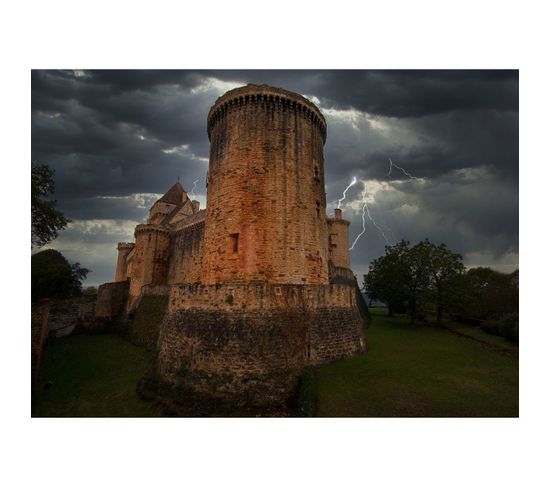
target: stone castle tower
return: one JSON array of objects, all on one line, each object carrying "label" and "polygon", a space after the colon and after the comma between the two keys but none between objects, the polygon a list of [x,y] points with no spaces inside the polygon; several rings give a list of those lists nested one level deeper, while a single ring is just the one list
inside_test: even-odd
[{"label": "stone castle tower", "polygon": [[324,181],[323,147],[326,137],[326,122],[317,107],[303,97],[283,90],[262,86],[249,85],[229,92],[216,101],[208,116],[208,132],[211,144],[208,184],[208,207],[206,213],[205,248],[205,283],[236,281],[264,280],[270,283],[315,284],[328,283],[328,269],[326,203]]},{"label": "stone castle tower", "polygon": [[350,268],[348,225],[338,208],[331,219],[326,214],[323,149],[327,132],[326,122],[318,107],[300,95],[270,86],[248,85],[228,92],[217,100],[207,116],[207,130],[211,145],[207,186],[207,208],[200,211],[178,182],[152,206],[147,223],[136,226],[135,243],[120,243],[115,282],[101,286],[96,312],[100,320],[123,316],[131,337],[138,337],[133,324],[154,297],[165,297],[163,312],[144,329],[141,319],[139,330],[148,337],[146,344],[158,351],[152,378],[157,385],[169,386],[170,391],[210,398],[268,404],[289,398],[303,366],[321,364],[364,351],[363,332],[367,311]]}]

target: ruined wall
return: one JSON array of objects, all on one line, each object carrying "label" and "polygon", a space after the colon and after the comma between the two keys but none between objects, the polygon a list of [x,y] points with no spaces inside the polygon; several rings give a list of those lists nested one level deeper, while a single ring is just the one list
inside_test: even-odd
[{"label": "ruined wall", "polygon": [[204,221],[177,230],[172,240],[170,251],[170,257],[168,279],[168,283],[196,283],[201,282],[203,272],[202,267],[203,251],[204,229]]},{"label": "ruined wall", "polygon": [[90,327],[94,323],[96,296],[81,296],[73,298],[60,300],[52,300],[51,305],[48,322],[48,332],[50,336],[61,337],[71,334],[77,330],[84,330]]},{"label": "ruined wall", "polygon": [[328,249],[324,179],[323,147],[326,136],[326,125],[323,117],[314,105],[299,95],[270,87],[250,85],[229,92],[219,99],[209,113],[208,130],[211,143],[204,245],[204,261],[205,283],[263,280],[273,283],[296,283],[303,284],[328,282]]}]

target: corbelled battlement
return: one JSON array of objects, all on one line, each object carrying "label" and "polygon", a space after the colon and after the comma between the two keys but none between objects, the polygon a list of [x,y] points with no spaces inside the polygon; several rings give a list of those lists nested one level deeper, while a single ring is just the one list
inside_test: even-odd
[{"label": "corbelled battlement", "polygon": [[117,248],[119,250],[126,249],[130,249],[134,248],[135,244],[136,243],[120,242],[119,241]]},{"label": "corbelled battlement", "polygon": [[160,227],[156,225],[144,224],[140,224],[136,226],[134,234],[137,238],[137,235],[145,233],[151,233],[156,232],[161,234],[170,235],[170,231],[167,229]]},{"label": "corbelled battlement", "polygon": [[304,115],[304,116],[312,121],[319,127],[324,141],[326,141],[327,127],[325,118],[317,107],[303,96],[283,89],[262,85],[249,84],[229,91],[217,99],[215,103],[209,112],[207,130],[210,139],[212,129],[216,124],[220,120],[232,109],[241,107],[248,104],[256,103],[262,106],[273,105],[282,110],[293,110]]}]

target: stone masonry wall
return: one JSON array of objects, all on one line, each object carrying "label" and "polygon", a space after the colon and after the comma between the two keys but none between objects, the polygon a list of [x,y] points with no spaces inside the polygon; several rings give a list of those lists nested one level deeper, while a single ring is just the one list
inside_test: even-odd
[{"label": "stone masonry wall", "polygon": [[81,296],[73,298],[61,300],[52,300],[49,316],[48,325],[49,334],[58,337],[62,337],[71,334],[77,329],[85,329],[90,327],[94,322],[96,296]]},{"label": "stone masonry wall", "polygon": [[366,349],[363,334],[364,321],[356,305],[354,288],[343,285],[270,285],[265,284],[196,286],[184,285],[171,287],[168,309],[160,328],[156,373],[160,382],[179,388],[191,390],[207,396],[238,399],[255,403],[285,401],[300,370],[307,365],[318,365],[354,355]]},{"label": "stone masonry wall", "polygon": [[323,149],[326,127],[323,117],[315,106],[301,96],[277,89],[251,85],[229,92],[218,100],[209,114],[208,130],[211,143],[204,245],[204,284],[258,280],[264,280],[273,283],[317,284],[328,283],[328,247]]},{"label": "stone masonry wall", "polygon": [[163,285],[147,285],[143,287],[143,293],[135,304],[134,309],[125,316],[119,321],[118,328],[119,332],[128,340],[134,344],[144,347],[149,350],[156,350],[160,325],[166,312],[168,300],[169,286]]},{"label": "stone masonry wall", "polygon": [[203,249],[204,227],[204,221],[195,224],[177,231],[173,237],[170,252],[171,257],[169,265],[168,283],[197,283],[202,281],[202,265]]},{"label": "stone masonry wall", "polygon": [[95,318],[93,326],[87,328],[92,331],[101,330],[112,326],[117,322],[121,315],[125,313],[128,296],[129,283],[126,281],[124,282],[117,282],[105,283],[99,287],[95,309]]}]

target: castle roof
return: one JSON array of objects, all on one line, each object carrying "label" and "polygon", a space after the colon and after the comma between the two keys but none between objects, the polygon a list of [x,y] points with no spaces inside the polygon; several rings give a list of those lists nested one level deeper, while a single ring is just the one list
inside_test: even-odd
[{"label": "castle roof", "polygon": [[182,202],[182,195],[184,191],[183,187],[178,180],[158,201],[175,205],[177,205]]}]

